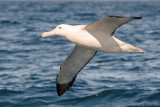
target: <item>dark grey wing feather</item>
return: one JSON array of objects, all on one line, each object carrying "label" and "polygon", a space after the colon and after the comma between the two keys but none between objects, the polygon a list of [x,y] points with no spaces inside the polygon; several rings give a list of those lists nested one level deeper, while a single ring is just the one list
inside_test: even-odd
[{"label": "dark grey wing feather", "polygon": [[143,17],[124,17],[118,16],[108,15],[110,16],[106,16],[106,17],[101,19],[97,21],[92,24],[89,25],[84,28],[85,29],[90,33],[92,34],[96,34],[105,35],[112,36],[114,33],[116,29],[117,28],[126,23],[130,21],[131,20],[136,19],[140,19]]},{"label": "dark grey wing feather", "polygon": [[65,91],[69,89],[69,87],[71,87],[73,83],[76,78],[77,74],[82,70],[89,61],[93,58],[96,53],[96,51],[88,48],[76,45],[73,51],[72,52],[65,60],[62,64],[60,68],[60,70],[57,76],[57,82],[56,86],[58,95],[61,96]]}]

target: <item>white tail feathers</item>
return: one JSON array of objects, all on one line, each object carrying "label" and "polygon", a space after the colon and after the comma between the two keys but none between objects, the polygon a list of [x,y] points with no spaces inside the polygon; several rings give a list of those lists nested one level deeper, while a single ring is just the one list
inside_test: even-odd
[{"label": "white tail feathers", "polygon": [[139,48],[138,47],[139,51],[137,52],[142,53],[143,53],[144,55],[145,51]]},{"label": "white tail feathers", "polygon": [[135,46],[129,44],[125,44],[121,46],[122,51],[125,52],[134,52],[143,53],[144,55],[145,51],[139,48],[138,48]]}]

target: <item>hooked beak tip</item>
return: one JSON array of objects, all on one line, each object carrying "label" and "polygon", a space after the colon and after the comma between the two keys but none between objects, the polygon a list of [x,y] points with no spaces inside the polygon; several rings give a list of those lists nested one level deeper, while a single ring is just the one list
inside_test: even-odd
[{"label": "hooked beak tip", "polygon": [[48,32],[44,32],[42,35],[42,37],[45,37],[55,35],[55,30],[56,32],[55,28],[54,30]]},{"label": "hooked beak tip", "polygon": [[42,35],[42,37],[46,37],[44,32]]}]

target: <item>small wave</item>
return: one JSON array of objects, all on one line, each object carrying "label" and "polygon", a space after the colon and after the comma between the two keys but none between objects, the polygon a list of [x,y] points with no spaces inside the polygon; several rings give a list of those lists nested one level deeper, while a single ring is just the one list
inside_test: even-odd
[{"label": "small wave", "polygon": [[53,9],[40,9],[40,12],[62,12],[61,8],[55,8]]},{"label": "small wave", "polygon": [[16,21],[5,20],[1,20],[0,23],[1,24],[22,24],[20,22]]},{"label": "small wave", "polygon": [[93,13],[92,13],[78,13],[74,15],[79,16],[89,16],[92,17],[97,15]]},{"label": "small wave", "polygon": [[0,100],[0,103],[1,107],[9,107],[13,106],[13,103],[9,102],[10,101],[6,102],[8,101],[2,102]]},{"label": "small wave", "polygon": [[23,94],[25,92],[12,90],[6,89],[1,89],[0,92],[0,96],[12,95],[19,94]]}]

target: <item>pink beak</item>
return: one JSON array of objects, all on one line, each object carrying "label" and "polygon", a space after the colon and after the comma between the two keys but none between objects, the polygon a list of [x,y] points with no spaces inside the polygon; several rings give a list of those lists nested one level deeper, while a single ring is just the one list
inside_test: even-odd
[{"label": "pink beak", "polygon": [[42,35],[42,37],[44,37],[51,36],[56,34],[56,29],[54,29],[48,32],[44,32]]}]

